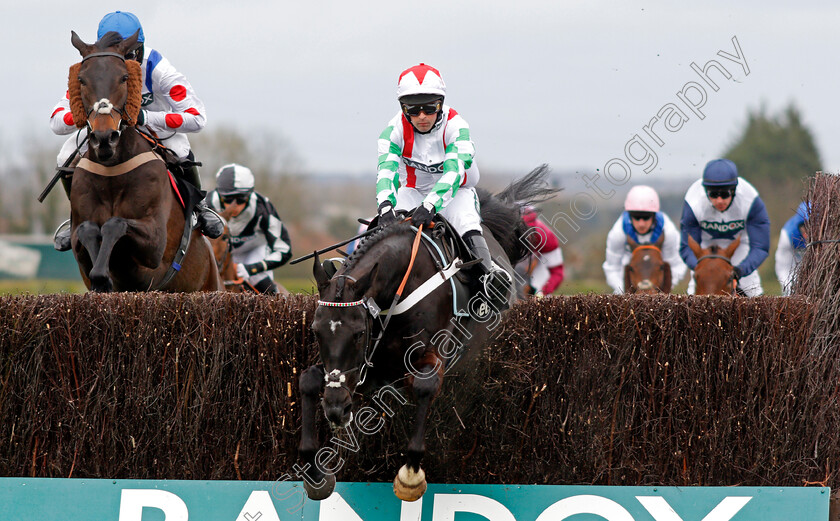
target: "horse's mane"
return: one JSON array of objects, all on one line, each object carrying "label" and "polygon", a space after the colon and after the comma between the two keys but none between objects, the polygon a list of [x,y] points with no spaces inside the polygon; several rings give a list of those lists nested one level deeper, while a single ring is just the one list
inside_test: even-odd
[{"label": "horse's mane", "polygon": [[[537,204],[553,197],[561,189],[551,188],[548,184],[547,178],[550,171],[547,165],[543,164],[522,178],[513,182],[502,191],[494,195],[482,189],[477,189],[481,211],[482,221],[491,232],[505,252],[511,263],[515,265],[528,254],[528,250],[523,242],[519,240],[528,230],[528,226],[521,218],[521,206]],[[516,230],[512,235],[509,230]]]},{"label": "horse's mane", "polygon": [[123,41],[123,37],[119,33],[114,31],[110,31],[104,35],[99,40],[94,43],[97,49],[102,50],[115,46]]},{"label": "horse's mane", "polygon": [[[345,261],[341,272],[345,273],[352,269],[367,252],[374,246],[385,239],[411,230],[410,223],[397,223],[381,228],[373,233],[361,239],[357,247]],[[337,277],[336,298],[341,298],[346,280],[346,277]]]}]

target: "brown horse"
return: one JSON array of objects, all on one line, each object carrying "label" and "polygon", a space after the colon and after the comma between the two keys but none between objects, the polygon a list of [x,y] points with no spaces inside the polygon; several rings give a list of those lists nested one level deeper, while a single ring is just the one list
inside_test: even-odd
[{"label": "brown horse", "polygon": [[[226,291],[237,293],[247,292],[260,293],[252,284],[238,276],[236,268],[236,264],[233,258],[233,246],[230,230],[227,224],[225,224],[223,235],[215,239],[209,239],[212,247],[215,260]],[[228,206],[218,214],[227,222],[232,216],[232,207]],[[288,295],[289,291],[280,284],[275,281],[277,288],[277,293],[283,295]]]},{"label": "brown horse", "polygon": [[664,261],[661,249],[666,235],[662,234],[655,244],[641,245],[628,236],[627,242],[632,252],[631,258],[624,271],[624,286],[627,293],[655,294],[660,292],[665,293],[670,293],[672,284],[670,264]]},{"label": "brown horse", "polygon": [[732,295],[736,294],[737,283],[734,276],[734,270],[731,261],[732,256],[740,244],[740,237],[737,238],[724,249],[714,244],[708,248],[702,248],[690,235],[687,242],[698,260],[694,273],[696,287],[695,294],[700,295]]},{"label": "brown horse", "polygon": [[193,230],[182,204],[190,208],[196,194],[178,195],[173,189],[173,181],[163,160],[154,152],[150,143],[134,127],[140,104],[140,70],[138,62],[124,59],[125,54],[137,45],[138,33],[124,40],[116,33],[108,33],[93,45],[85,44],[74,31],[71,40],[82,56],[82,63],[72,66],[70,77],[70,103],[78,127],[87,127],[90,144],[88,151],[75,168],[70,196],[71,208],[71,244],[84,281],[91,291],[220,291],[222,285],[209,243],[198,231]]}]

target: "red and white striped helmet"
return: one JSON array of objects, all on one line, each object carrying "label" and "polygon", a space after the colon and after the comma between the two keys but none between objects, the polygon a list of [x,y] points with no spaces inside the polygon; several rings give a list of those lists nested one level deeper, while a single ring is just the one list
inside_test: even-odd
[{"label": "red and white striped helmet", "polygon": [[421,62],[420,64],[407,69],[401,73],[398,82],[397,96],[399,100],[405,96],[424,95],[434,95],[441,98],[445,97],[446,86],[438,70]]},{"label": "red and white striped helmet", "polygon": [[656,191],[651,187],[644,185],[639,185],[634,187],[628,192],[624,206],[626,211],[653,212],[658,212],[660,207],[659,197]]}]

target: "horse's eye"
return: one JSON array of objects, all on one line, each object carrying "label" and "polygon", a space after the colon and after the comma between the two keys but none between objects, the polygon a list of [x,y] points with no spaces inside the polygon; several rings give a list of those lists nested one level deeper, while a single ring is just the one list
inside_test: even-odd
[{"label": "horse's eye", "polygon": [[121,83],[126,83],[128,81],[129,77],[126,73],[121,79]]},{"label": "horse's eye", "polygon": [[78,77],[78,82],[79,80],[80,85],[85,86],[86,84],[85,80],[81,77]]}]

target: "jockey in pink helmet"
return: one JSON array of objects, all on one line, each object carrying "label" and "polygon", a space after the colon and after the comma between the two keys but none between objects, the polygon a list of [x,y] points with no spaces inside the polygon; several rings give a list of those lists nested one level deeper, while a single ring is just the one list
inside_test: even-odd
[{"label": "jockey in pink helmet", "polygon": [[[482,233],[478,199],[474,188],[479,180],[479,170],[475,160],[475,147],[471,138],[469,125],[454,109],[444,104],[446,86],[438,70],[428,65],[421,63],[402,72],[399,77],[397,91],[400,110],[390,121],[378,140],[379,159],[376,192],[380,226],[397,221],[396,210],[413,211],[412,224],[427,228],[436,213],[443,215],[464,239],[476,258],[483,259],[479,267],[486,295],[508,295],[512,287],[512,280],[509,274],[494,263]],[[493,298],[500,307],[506,307],[506,301]]]},{"label": "jockey in pink helmet", "polygon": [[630,262],[631,252],[627,239],[631,238],[638,244],[655,244],[664,233],[665,238],[662,247],[663,260],[670,264],[672,285],[676,285],[685,274],[687,269],[679,254],[680,235],[670,218],[660,210],[659,196],[653,188],[643,185],[634,186],[628,193],[624,205],[624,211],[609,232],[606,243],[606,257],[603,268],[608,284],[616,294],[624,293],[624,267]]},{"label": "jockey in pink helmet", "polygon": [[529,284],[532,290],[537,297],[551,294],[563,282],[564,276],[563,256],[558,239],[550,227],[539,219],[538,212],[533,206],[523,208],[523,221],[530,227],[527,237],[531,254],[522,262],[526,264],[526,270],[533,261],[534,267],[530,275]]}]

